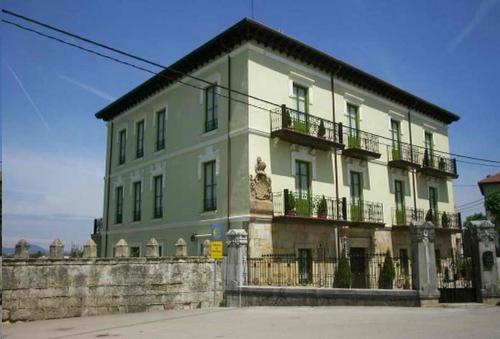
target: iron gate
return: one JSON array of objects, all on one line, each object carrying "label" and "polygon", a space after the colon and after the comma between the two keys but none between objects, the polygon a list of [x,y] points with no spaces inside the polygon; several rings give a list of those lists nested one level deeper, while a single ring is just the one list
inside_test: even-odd
[{"label": "iron gate", "polygon": [[476,288],[474,265],[474,260],[470,255],[469,257],[459,254],[455,255],[452,255],[448,258],[436,258],[436,263],[438,283],[440,294],[439,303],[453,303],[476,302],[478,301],[478,294]]}]

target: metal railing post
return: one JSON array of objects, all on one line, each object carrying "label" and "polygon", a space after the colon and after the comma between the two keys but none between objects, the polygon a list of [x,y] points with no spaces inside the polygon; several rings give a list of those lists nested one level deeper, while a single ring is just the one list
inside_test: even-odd
[{"label": "metal railing post", "polygon": [[343,220],[347,220],[347,200],[344,196],[342,199],[342,216]]},{"label": "metal railing post", "polygon": [[283,199],[284,207],[283,205],[284,215],[287,215],[289,211],[289,191],[288,189],[284,189],[284,195]]}]

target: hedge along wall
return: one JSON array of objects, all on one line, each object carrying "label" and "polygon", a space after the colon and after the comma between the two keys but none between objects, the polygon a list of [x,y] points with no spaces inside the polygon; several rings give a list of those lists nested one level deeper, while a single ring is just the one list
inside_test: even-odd
[{"label": "hedge along wall", "polygon": [[[185,309],[218,306],[222,300],[223,292],[221,263],[216,263],[211,259],[203,257],[190,257],[184,258],[163,257],[159,258],[119,258],[75,259],[4,259],[2,267],[3,283],[3,321],[37,320],[117,313],[172,309]],[[215,278],[215,299],[214,296],[214,280]],[[216,264],[216,272],[214,277],[214,268]]]}]

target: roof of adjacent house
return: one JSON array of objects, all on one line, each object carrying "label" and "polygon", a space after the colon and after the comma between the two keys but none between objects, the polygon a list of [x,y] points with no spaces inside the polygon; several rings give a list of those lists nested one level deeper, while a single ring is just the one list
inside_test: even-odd
[{"label": "roof of adjacent house", "polygon": [[488,175],[483,179],[478,182],[478,184],[482,193],[483,193],[483,187],[484,185],[493,184],[500,184],[500,172],[497,173],[492,175]]},{"label": "roof of adjacent house", "polygon": [[245,42],[253,41],[291,57],[327,73],[334,73],[336,77],[407,107],[417,110],[428,116],[448,124],[459,120],[459,116],[449,111],[431,103],[374,76],[303,43],[255,21],[245,18],[171,65],[167,68],[127,93],[101,110],[96,113],[96,117],[107,121],[115,117],[183,77],[182,73],[190,73],[218,57],[229,52]]}]

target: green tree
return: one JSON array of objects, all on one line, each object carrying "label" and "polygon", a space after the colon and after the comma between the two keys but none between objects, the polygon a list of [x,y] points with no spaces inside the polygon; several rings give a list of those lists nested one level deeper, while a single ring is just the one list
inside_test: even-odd
[{"label": "green tree", "polygon": [[381,289],[392,289],[393,287],[393,283],[395,276],[395,271],[393,261],[389,249],[386,253],[384,261],[382,270],[379,277],[378,286]]},{"label": "green tree", "polygon": [[342,250],[341,258],[340,258],[334,278],[334,287],[339,288],[350,288],[351,286],[351,271],[349,261],[345,253],[345,250]]},{"label": "green tree", "polygon": [[494,192],[487,195],[485,199],[485,205],[486,209],[492,213],[496,217],[500,216],[500,191],[498,192]]},{"label": "green tree", "polygon": [[69,257],[72,258],[79,258],[83,257],[83,249],[79,247],[78,246],[73,244],[69,253]]},{"label": "green tree", "polygon": [[466,222],[470,221],[479,220],[486,220],[486,216],[482,213],[476,213],[472,215],[471,215],[466,218]]}]

